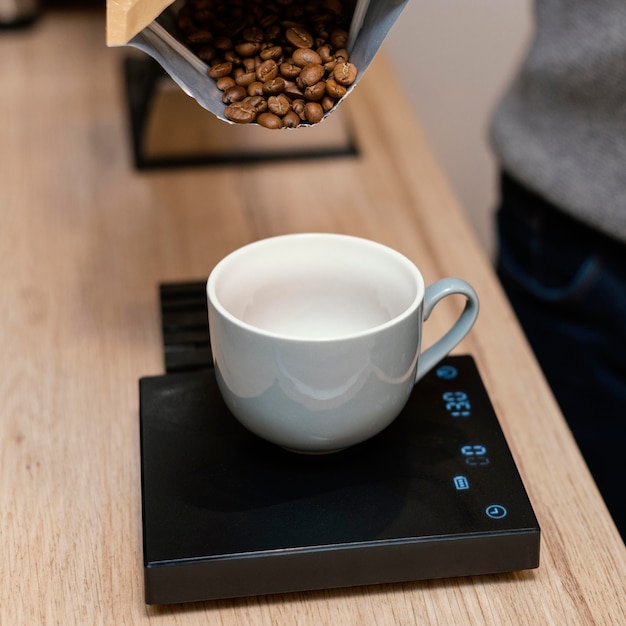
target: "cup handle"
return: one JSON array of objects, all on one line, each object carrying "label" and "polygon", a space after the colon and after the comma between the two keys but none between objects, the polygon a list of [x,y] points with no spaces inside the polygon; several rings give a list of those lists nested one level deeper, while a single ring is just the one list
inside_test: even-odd
[{"label": "cup handle", "polygon": [[458,294],[464,295],[467,299],[465,307],[459,318],[448,332],[419,356],[415,382],[419,380],[439,362],[450,353],[455,346],[466,336],[477,319],[479,308],[479,299],[473,287],[463,280],[456,278],[445,278],[437,281],[425,289],[423,312],[423,321],[426,321],[437,303],[449,295]]}]

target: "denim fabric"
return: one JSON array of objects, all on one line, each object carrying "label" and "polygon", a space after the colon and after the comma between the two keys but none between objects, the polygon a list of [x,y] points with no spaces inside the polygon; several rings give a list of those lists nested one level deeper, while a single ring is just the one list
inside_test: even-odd
[{"label": "denim fabric", "polygon": [[573,220],[504,175],[501,188],[501,204],[497,214],[499,246],[497,264],[498,275],[558,402],[622,536],[626,539],[626,246]]}]

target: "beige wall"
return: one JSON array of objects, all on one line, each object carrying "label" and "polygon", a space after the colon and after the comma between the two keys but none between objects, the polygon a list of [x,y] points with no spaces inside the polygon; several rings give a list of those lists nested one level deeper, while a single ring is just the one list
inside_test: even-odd
[{"label": "beige wall", "polygon": [[494,247],[492,216],[497,197],[495,185],[496,164],[488,144],[487,131],[490,115],[501,93],[525,50],[532,29],[531,0],[411,0],[387,39],[386,48],[393,58],[415,110],[448,177],[488,254],[493,255]]}]

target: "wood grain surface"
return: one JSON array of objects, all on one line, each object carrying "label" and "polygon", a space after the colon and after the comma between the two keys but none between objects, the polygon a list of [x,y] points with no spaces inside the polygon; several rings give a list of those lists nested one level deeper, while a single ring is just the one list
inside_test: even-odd
[{"label": "wood grain surface", "polygon": [[[486,259],[442,173],[383,53],[343,106],[359,146],[359,156],[239,165],[137,171],[132,163],[122,71],[123,48],[106,48],[104,10],[48,11],[31,30],[0,33],[0,281],[0,624],[221,624],[225,625],[514,624],[626,624],[626,552]],[[510,574],[281,595],[148,608],[143,597],[138,410],[138,378],[163,372],[157,286],[160,282],[206,278],[217,261],[236,247],[264,236],[301,231],[341,232],[367,237],[395,247],[419,264],[428,283],[447,275],[463,277],[474,285],[483,305],[478,323],[457,351],[475,356],[542,528],[541,566],[536,570]],[[427,323],[426,344],[443,331],[458,313],[458,303],[442,303]]]}]

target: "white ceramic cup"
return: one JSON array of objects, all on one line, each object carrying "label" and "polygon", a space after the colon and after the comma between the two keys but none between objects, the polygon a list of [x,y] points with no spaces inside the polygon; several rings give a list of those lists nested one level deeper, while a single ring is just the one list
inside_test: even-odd
[{"label": "white ceramic cup", "polygon": [[[479,304],[476,292],[466,281],[445,277],[426,288],[419,268],[397,251],[369,240],[344,235],[315,233],[287,235],[261,240],[234,251],[218,263],[208,278],[207,289],[210,336],[216,375],[221,394],[233,415],[250,431],[271,442],[293,451],[313,453],[333,452],[364,441],[387,427],[403,409],[416,382],[445,356],[465,337],[477,319]],[[423,324],[438,301],[451,294],[463,294],[467,303],[458,320],[440,340],[420,354]]]}]

